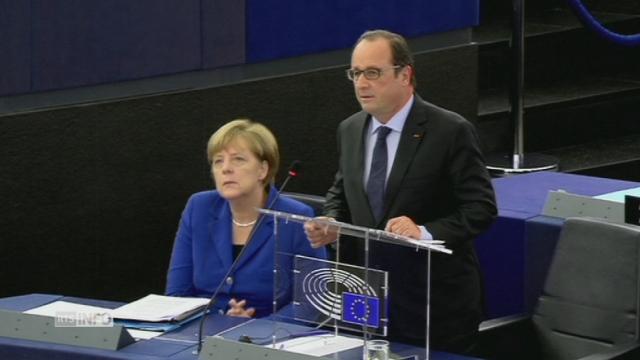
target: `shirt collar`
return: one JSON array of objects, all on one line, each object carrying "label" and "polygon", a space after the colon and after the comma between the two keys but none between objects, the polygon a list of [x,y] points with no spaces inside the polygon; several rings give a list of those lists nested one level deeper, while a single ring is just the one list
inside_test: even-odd
[{"label": "shirt collar", "polygon": [[376,133],[377,129],[382,126],[385,126],[389,128],[393,131],[401,133],[405,123],[414,100],[414,95],[412,94],[408,101],[405,104],[397,113],[393,115],[391,119],[385,124],[382,123],[372,115],[372,120],[370,130],[370,134]]}]

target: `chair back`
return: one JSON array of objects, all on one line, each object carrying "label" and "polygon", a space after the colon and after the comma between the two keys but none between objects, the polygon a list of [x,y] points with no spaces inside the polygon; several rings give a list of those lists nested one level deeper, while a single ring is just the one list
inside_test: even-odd
[{"label": "chair back", "polygon": [[601,219],[585,218],[568,218],[564,223],[543,291],[533,315],[533,324],[539,340],[544,359],[575,359],[594,353],[603,351],[616,345],[638,341],[639,276],[640,252],[640,227],[629,225],[612,223]]},{"label": "chair back", "polygon": [[307,194],[303,193],[287,192],[283,192],[283,195],[293,199],[301,202],[309,206],[313,209],[316,216],[323,214],[323,209],[325,201],[325,198],[317,195]]}]

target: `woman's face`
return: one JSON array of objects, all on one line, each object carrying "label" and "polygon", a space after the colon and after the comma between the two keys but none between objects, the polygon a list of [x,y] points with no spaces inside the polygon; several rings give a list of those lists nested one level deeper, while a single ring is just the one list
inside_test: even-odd
[{"label": "woman's face", "polygon": [[269,167],[267,162],[259,160],[249,149],[243,139],[238,139],[233,141],[221,151],[215,154],[212,159],[211,169],[214,179],[216,187],[222,197],[228,200],[233,200],[247,196],[256,195],[260,192],[264,191],[264,182],[267,175]]}]

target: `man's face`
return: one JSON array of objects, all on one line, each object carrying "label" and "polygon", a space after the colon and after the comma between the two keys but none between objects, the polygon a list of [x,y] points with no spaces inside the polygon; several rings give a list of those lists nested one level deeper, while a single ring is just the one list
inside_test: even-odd
[{"label": "man's face", "polygon": [[379,38],[372,40],[363,40],[356,46],[352,54],[351,65],[351,70],[362,71],[368,69],[376,69],[381,70],[380,77],[374,80],[368,80],[363,73],[353,82],[356,96],[363,110],[376,117],[381,122],[386,123],[397,112],[402,108],[413,92],[410,80],[411,68],[407,66],[396,70],[393,63],[391,49],[387,40]]}]

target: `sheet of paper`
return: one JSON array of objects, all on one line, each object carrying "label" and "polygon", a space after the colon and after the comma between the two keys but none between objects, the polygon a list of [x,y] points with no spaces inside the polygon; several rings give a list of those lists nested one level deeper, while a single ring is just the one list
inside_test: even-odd
[{"label": "sheet of paper", "polygon": [[164,296],[152,294],[145,297],[125,305],[124,305],[112,311],[113,318],[122,319],[154,322],[155,321],[167,321],[180,320],[189,316],[195,312],[198,311],[208,304],[209,299],[205,298],[193,298]]},{"label": "sheet of paper", "polygon": [[25,311],[24,313],[30,314],[47,316],[54,317],[63,313],[86,313],[107,314],[111,315],[112,309],[104,308],[61,301],[56,301],[51,303]]},{"label": "sheet of paper", "polygon": [[[363,340],[355,338],[340,336],[335,336],[331,333],[326,335],[320,335],[297,338],[276,343],[276,348],[287,351],[315,356],[323,356],[363,346]],[[264,347],[272,347],[272,343],[268,345]]]},{"label": "sheet of paper", "polygon": [[127,330],[134,339],[141,340],[147,340],[163,334],[163,332],[155,331],[138,330],[134,329],[127,329]]},{"label": "sheet of paper", "polygon": [[603,194],[595,197],[594,198],[603,200],[607,200],[622,203],[624,203],[625,199],[625,195],[629,195],[633,196],[640,197],[640,187],[634,188]]}]

